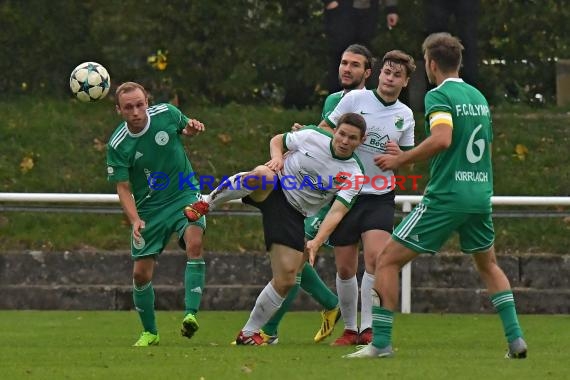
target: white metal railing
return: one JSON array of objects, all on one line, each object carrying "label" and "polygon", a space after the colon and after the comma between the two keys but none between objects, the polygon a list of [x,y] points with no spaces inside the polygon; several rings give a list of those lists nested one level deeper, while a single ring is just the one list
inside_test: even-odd
[{"label": "white metal railing", "polygon": [[[119,203],[118,195],[114,194],[81,194],[59,193],[0,193],[0,203],[5,202],[33,202],[56,203]],[[542,196],[494,196],[492,199],[492,205],[544,206],[570,206],[570,197]],[[402,270],[401,303],[401,313],[411,313],[411,263],[407,263]],[[422,197],[420,196],[397,195],[395,199],[397,205],[401,205],[403,213],[412,211],[412,205],[419,203]],[[236,200],[228,203],[241,203]]]}]

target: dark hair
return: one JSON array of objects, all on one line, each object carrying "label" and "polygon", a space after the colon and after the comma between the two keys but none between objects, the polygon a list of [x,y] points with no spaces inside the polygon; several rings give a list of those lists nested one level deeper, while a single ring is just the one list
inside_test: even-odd
[{"label": "dark hair", "polygon": [[407,77],[410,77],[413,72],[415,71],[416,67],[413,57],[404,52],[400,50],[394,50],[387,52],[384,56],[382,60],[382,67],[387,61],[392,63],[401,65],[405,67],[406,71]]},{"label": "dark hair", "polygon": [[139,89],[142,91],[146,98],[148,98],[148,94],[144,87],[141,85],[135,82],[126,82],[124,83],[123,83],[119,86],[118,87],[115,92],[115,101],[118,106],[119,104],[119,96],[125,93],[127,93]]},{"label": "dark hair", "polygon": [[362,45],[358,44],[353,44],[349,46],[344,50],[343,54],[347,52],[364,56],[366,59],[365,65],[365,69],[371,69],[373,64],[374,64],[374,59],[369,49]]},{"label": "dark hair", "polygon": [[449,73],[459,70],[462,59],[462,52],[464,48],[459,39],[448,33],[443,32],[441,33],[434,33],[428,36],[424,41],[422,45],[422,50],[426,55],[428,60],[434,60],[443,73]]},{"label": "dark hair", "polygon": [[365,119],[360,115],[356,113],[345,113],[339,118],[337,123],[337,127],[343,124],[348,124],[355,127],[360,130],[361,139],[366,133],[367,128]]}]

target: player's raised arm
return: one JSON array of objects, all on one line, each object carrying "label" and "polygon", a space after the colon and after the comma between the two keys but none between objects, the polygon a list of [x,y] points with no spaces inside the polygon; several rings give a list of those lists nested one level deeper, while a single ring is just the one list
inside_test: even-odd
[{"label": "player's raised arm", "polygon": [[439,152],[446,149],[450,146],[452,139],[452,129],[450,126],[442,124],[438,124],[431,129],[431,135],[427,137],[424,141],[414,148],[406,151],[402,151],[398,154],[384,154],[377,156],[374,160],[375,164],[384,170],[394,170],[404,165],[427,160],[435,155]]}]

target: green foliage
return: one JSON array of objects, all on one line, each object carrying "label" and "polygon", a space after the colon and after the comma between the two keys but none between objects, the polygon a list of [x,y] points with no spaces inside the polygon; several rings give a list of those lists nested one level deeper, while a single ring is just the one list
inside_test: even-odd
[{"label": "green foliage", "polygon": [[[5,97],[25,93],[68,96],[67,81],[70,72],[80,62],[94,60],[108,67],[114,84],[129,80],[141,81],[160,99],[176,93],[183,101],[217,104],[263,102],[298,107],[319,104],[326,48],[323,24],[322,2],[318,0],[292,2],[284,0],[228,0],[206,1],[176,0],[158,3],[150,0],[112,0],[105,2],[89,0],[79,2],[30,0],[26,1],[5,1],[0,4],[0,20],[3,30],[0,40],[0,71],[5,74],[0,79],[0,94]],[[551,103],[555,94],[554,63],[556,59],[570,57],[570,8],[561,0],[481,0],[479,31],[479,46],[481,62],[481,88],[494,104],[506,100],[514,102],[538,102],[534,95],[541,94],[547,103]],[[425,34],[423,0],[400,0],[400,25],[388,31],[381,16],[372,51],[380,58],[385,51],[398,48],[409,52],[418,60],[422,59],[420,47]],[[168,65],[164,70],[157,70],[147,63],[147,58],[160,50],[167,53]]]},{"label": "green foliage", "polygon": [[23,93],[45,93],[60,95],[68,92],[69,75],[76,65],[86,60],[101,60],[104,65],[106,63],[96,45],[91,44],[89,30],[89,13],[84,2],[74,2],[30,0],[28,1],[5,1],[0,4],[0,23],[2,30],[0,37],[0,70],[3,74],[0,80],[0,92],[3,96]]},{"label": "green foliage", "polygon": [[[570,26],[567,21],[570,16],[570,11],[565,1],[557,0],[538,1],[534,0],[482,0],[479,44],[483,59],[487,62],[481,69],[483,87],[488,95],[497,102],[500,95],[510,101],[525,101],[536,102],[535,94],[542,94],[547,102],[552,103],[555,95],[555,59],[570,57]],[[495,65],[490,65],[491,60],[499,60]]]}]

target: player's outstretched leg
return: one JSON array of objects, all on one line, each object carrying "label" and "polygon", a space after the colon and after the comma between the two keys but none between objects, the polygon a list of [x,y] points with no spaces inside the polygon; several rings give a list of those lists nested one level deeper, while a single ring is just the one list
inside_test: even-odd
[{"label": "player's outstretched leg", "polygon": [[210,194],[202,196],[202,199],[184,208],[184,213],[190,222],[196,222],[201,216],[205,215],[220,205],[230,200],[242,198],[252,193],[255,187],[247,186],[244,181],[248,180],[248,175],[252,172],[240,172],[222,181]]},{"label": "player's outstretched leg", "polygon": [[209,204],[203,200],[199,200],[190,205],[186,206],[184,209],[184,214],[190,222],[195,222],[205,215],[209,212]]}]

